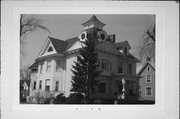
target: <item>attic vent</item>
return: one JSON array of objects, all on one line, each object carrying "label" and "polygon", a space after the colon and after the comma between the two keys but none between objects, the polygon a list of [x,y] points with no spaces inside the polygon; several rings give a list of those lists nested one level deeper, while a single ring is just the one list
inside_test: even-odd
[{"label": "attic vent", "polygon": [[49,47],[47,52],[49,52],[53,51],[52,47]]}]

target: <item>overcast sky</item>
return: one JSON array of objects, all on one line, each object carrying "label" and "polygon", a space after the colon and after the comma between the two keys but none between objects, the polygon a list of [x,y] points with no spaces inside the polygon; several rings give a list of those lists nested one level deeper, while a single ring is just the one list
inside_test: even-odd
[{"label": "overcast sky", "polygon": [[[37,57],[44,43],[47,39],[47,36],[51,36],[58,39],[65,40],[74,37],[78,36],[82,30],[83,26],[81,24],[85,22],[90,19],[92,15],[28,15],[28,17],[35,17],[42,20],[42,24],[48,28],[51,32],[51,34],[42,30],[38,30],[38,31],[27,34],[25,41],[24,50],[26,55],[23,59],[22,64],[25,65],[31,65]],[[98,19],[107,25],[104,28],[108,35],[113,34],[117,35],[116,36],[116,42],[124,41],[127,40],[131,46],[132,49],[130,51],[132,54],[138,58],[138,48],[140,43],[144,36],[146,30],[153,27],[154,21],[154,16],[152,15],[114,15],[110,14],[112,15],[96,15]]]}]

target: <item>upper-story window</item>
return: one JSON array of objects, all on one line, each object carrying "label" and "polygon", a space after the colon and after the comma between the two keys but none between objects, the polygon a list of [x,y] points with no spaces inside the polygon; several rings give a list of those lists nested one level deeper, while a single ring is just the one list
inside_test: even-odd
[{"label": "upper-story window", "polygon": [[111,64],[108,59],[101,59],[101,68],[104,70],[109,70],[111,66]]},{"label": "upper-story window", "polygon": [[47,61],[47,72],[50,72],[51,70],[51,61],[49,61],[51,60]]},{"label": "upper-story window", "polygon": [[149,70],[147,71],[150,71],[149,65],[147,69]]},{"label": "upper-story window", "polygon": [[128,74],[132,74],[132,64],[128,64]]},{"label": "upper-story window", "polygon": [[61,71],[62,69],[62,61],[60,60],[56,60],[56,71]]},{"label": "upper-story window", "polygon": [[149,75],[146,75],[146,81],[147,83],[151,83],[151,75],[147,74]]},{"label": "upper-story window", "polygon": [[40,73],[43,73],[43,64],[41,64],[40,67]]},{"label": "upper-story window", "polygon": [[118,73],[123,73],[123,62],[119,62]]}]

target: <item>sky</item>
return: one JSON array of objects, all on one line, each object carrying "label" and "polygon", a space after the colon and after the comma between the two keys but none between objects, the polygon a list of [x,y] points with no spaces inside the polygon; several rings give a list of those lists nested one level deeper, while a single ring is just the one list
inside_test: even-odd
[{"label": "sky", "polygon": [[[33,64],[39,53],[44,43],[47,39],[48,35],[49,36],[62,40],[65,40],[73,37],[77,37],[81,32],[83,28],[81,24],[87,21],[91,18],[92,14],[86,15],[78,15],[72,14],[74,15],[25,15],[28,17],[34,17],[38,19],[41,19],[43,25],[48,28],[51,33],[49,33],[43,30],[39,30],[27,34],[24,40],[25,44],[24,45],[24,50],[25,54],[21,61],[22,65],[27,66]],[[130,51],[134,56],[138,58],[138,50],[142,40],[144,39],[146,30],[152,28],[154,24],[154,16],[152,15],[117,15],[109,14],[111,15],[105,14],[101,15],[96,13],[96,17],[102,22],[106,24],[106,26],[104,26],[104,30],[106,31],[108,35],[113,34],[117,35],[116,36],[116,42],[124,41],[128,41],[132,49]]]}]

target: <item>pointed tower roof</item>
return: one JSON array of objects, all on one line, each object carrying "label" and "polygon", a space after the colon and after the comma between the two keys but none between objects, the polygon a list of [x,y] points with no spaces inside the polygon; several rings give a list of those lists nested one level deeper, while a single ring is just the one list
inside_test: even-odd
[{"label": "pointed tower roof", "polygon": [[89,25],[87,24],[97,23],[102,25],[103,26],[107,25],[103,23],[99,20],[98,19],[94,14],[88,21],[82,24],[84,26]]}]

